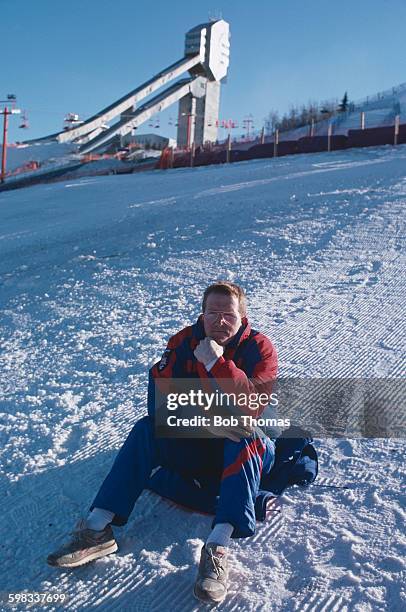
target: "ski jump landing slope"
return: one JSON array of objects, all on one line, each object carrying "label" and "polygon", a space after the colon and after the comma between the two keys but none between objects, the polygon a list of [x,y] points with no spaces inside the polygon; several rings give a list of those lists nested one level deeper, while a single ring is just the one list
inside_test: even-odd
[{"label": "ski jump landing slope", "polygon": [[[147,368],[159,358],[169,336],[198,315],[202,289],[221,276],[241,283],[248,291],[251,323],[272,337],[279,351],[281,376],[330,377],[401,377],[405,332],[405,259],[406,147],[402,146],[287,157],[220,166],[88,179],[38,186],[0,195],[0,263],[1,285],[0,370],[1,408],[1,591],[62,592],[69,595],[66,610],[153,610],[192,611],[200,609],[191,592],[199,553],[212,519],[178,509],[148,492],[142,495],[126,528],[118,529],[119,553],[74,571],[59,571],[45,565],[46,555],[64,540],[76,520],[86,511],[128,431],[145,412]],[[291,488],[277,500],[269,518],[252,539],[232,543],[229,596],[220,609],[230,611],[397,611],[405,608],[405,446],[403,440],[328,440],[317,440],[321,476],[309,489]]]}]

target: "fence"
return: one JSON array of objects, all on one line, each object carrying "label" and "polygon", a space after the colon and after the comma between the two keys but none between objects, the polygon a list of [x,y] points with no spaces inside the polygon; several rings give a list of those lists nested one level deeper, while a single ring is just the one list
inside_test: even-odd
[{"label": "fence", "polygon": [[333,134],[331,128],[327,135],[304,136],[294,140],[269,141],[262,144],[253,142],[251,147],[244,149],[238,148],[238,142],[232,143],[230,139],[225,143],[216,146],[191,148],[190,150],[174,150],[170,148],[164,149],[156,167],[161,169],[210,165],[254,159],[278,157],[292,154],[321,152],[373,146],[406,144],[406,124],[399,124],[398,119],[394,125],[362,129],[350,129],[347,134]]}]

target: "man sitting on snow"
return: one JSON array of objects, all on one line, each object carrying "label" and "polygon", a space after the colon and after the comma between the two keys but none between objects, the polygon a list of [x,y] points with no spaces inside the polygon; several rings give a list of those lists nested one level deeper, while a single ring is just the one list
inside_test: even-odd
[{"label": "man sitting on snow", "polygon": [[154,386],[162,379],[191,378],[216,381],[228,381],[245,394],[268,392],[277,372],[277,355],[274,347],[267,337],[251,328],[246,317],[246,300],[244,292],[239,286],[226,281],[212,284],[204,292],[201,315],[195,324],[185,328],[170,339],[160,361],[151,368],[148,398],[148,416],[137,421],[119,452],[91,507],[88,517],[78,522],[71,541],[48,557],[48,564],[60,567],[75,567],[116,551],[118,547],[111,526],[126,523],[139,496],[148,485],[152,471],[159,466],[168,468],[174,473],[210,486],[216,490],[218,500],[212,529],[201,552],[201,558],[194,590],[195,596],[205,602],[217,603],[223,600],[227,591],[227,552],[230,538],[245,538],[255,534],[256,519],[254,507],[262,476],[271,470],[275,457],[275,442],[266,436],[258,436],[252,427],[239,424],[234,426],[211,428],[212,438],[160,438],[155,436],[154,421],[155,399]]}]

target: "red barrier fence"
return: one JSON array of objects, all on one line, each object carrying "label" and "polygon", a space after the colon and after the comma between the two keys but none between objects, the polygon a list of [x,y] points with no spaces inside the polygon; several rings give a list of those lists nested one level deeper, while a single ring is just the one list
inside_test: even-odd
[{"label": "red barrier fence", "polygon": [[[301,153],[323,152],[328,150],[328,136],[316,136],[312,137],[303,137],[298,140],[298,152]],[[332,135],[330,139],[330,150],[342,150],[348,148],[348,138],[344,135]]]},{"label": "red barrier fence", "polygon": [[[393,126],[373,128],[362,130],[359,129],[355,130],[349,130],[348,135],[348,147],[363,147],[385,145],[395,145],[395,132]],[[406,124],[399,125],[398,144],[402,144],[406,143]]]},{"label": "red barrier fence", "polygon": [[161,169],[218,164],[256,159],[277,157],[302,153],[310,153],[341,150],[362,147],[399,144],[406,144],[406,123],[398,126],[391,126],[375,128],[349,130],[347,136],[343,135],[304,137],[294,141],[280,141],[276,147],[273,141],[262,144],[256,144],[248,149],[238,149],[238,143],[233,143],[233,148],[228,152],[225,143],[223,147],[213,146],[206,148],[197,148],[195,152],[188,150],[177,151],[172,149],[164,149],[156,167]]}]

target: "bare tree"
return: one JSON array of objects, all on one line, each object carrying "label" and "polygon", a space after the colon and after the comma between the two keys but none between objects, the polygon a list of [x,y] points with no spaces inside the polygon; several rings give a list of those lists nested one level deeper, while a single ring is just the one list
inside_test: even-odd
[{"label": "bare tree", "polygon": [[[277,126],[282,131],[291,130],[300,127],[310,125],[312,121],[317,122],[327,119],[338,113],[338,99],[324,101],[321,103],[310,99],[307,104],[303,104],[300,108],[294,105],[290,106],[289,111],[280,118],[277,112],[273,110],[270,111],[266,120],[266,127],[274,131]],[[348,96],[345,103],[347,109],[351,110],[351,105],[348,101]]]},{"label": "bare tree", "polygon": [[277,111],[273,109],[272,108],[265,119],[265,126],[266,134],[269,135],[273,133],[279,125],[280,121],[279,115],[278,111]]}]

